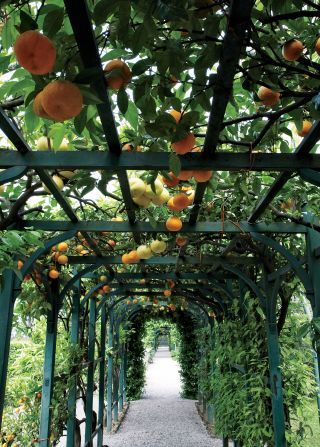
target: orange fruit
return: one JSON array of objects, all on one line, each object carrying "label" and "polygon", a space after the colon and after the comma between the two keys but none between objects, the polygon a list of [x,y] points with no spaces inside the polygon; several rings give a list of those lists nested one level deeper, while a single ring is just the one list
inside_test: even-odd
[{"label": "orange fruit", "polygon": [[126,253],[122,255],[121,259],[123,264],[126,264],[130,263],[130,259],[128,254]]},{"label": "orange fruit", "polygon": [[189,206],[191,204],[187,195],[183,193],[179,193],[173,197],[172,203],[173,207],[177,208],[177,210],[182,210]]},{"label": "orange fruit", "polygon": [[307,120],[303,120],[303,123],[302,128],[299,132],[298,130],[297,133],[300,137],[302,137],[306,136],[312,127],[312,122],[311,122]]},{"label": "orange fruit", "polygon": [[52,279],[57,279],[59,276],[59,272],[57,270],[53,269],[52,268],[49,272],[49,277]]},{"label": "orange fruit", "polygon": [[192,170],[183,170],[185,171],[180,171],[179,176],[178,174],[178,179],[183,181],[187,181],[188,180],[193,176],[193,172],[195,172]]},{"label": "orange fruit", "polygon": [[35,114],[42,118],[47,119],[51,119],[51,118],[45,111],[42,106],[43,91],[40,91],[36,96],[33,103],[33,110]]},{"label": "orange fruit", "polygon": [[189,133],[185,138],[179,141],[172,143],[172,148],[174,152],[181,155],[185,154],[191,151],[195,145],[196,142],[193,133]]},{"label": "orange fruit", "polygon": [[70,119],[76,116],[81,112],[83,104],[83,96],[78,86],[68,81],[62,80],[57,80],[50,83],[43,89],[41,99],[41,104],[46,114],[48,114],[54,121],[62,121]]},{"label": "orange fruit", "polygon": [[170,179],[165,178],[167,177],[162,176],[161,180],[165,185],[169,187],[173,187],[177,186],[179,182],[179,178],[175,176],[171,171],[168,175],[168,176]]},{"label": "orange fruit", "polygon": [[120,72],[111,76],[106,78],[106,81],[109,88],[118,90],[122,87],[126,87],[130,81],[132,76],[131,71],[127,64],[120,60],[116,59],[107,63],[104,69],[105,73],[108,74],[115,70]]},{"label": "orange fruit", "polygon": [[19,270],[22,269],[22,268],[24,264],[22,260],[18,260],[17,263],[17,267]]},{"label": "orange fruit", "polygon": [[320,37],[319,37],[316,42],[315,46],[315,50],[320,57]]},{"label": "orange fruit", "polygon": [[167,297],[171,296],[171,292],[172,294],[171,290],[167,289],[163,291],[164,296]]},{"label": "orange fruit", "polygon": [[298,60],[301,56],[303,52],[304,47],[302,42],[300,40],[292,39],[284,44],[282,48],[282,54],[285,60],[290,61],[294,61]]},{"label": "orange fruit", "polygon": [[43,75],[51,72],[55,64],[56,58],[56,50],[54,45],[50,39],[37,31],[29,30],[22,33],[16,40],[13,47],[16,58],[21,66],[34,75]]},{"label": "orange fruit", "polygon": [[133,149],[133,145],[132,145],[128,143],[127,143],[122,146],[122,150],[125,151],[131,152]]},{"label": "orange fruit", "polygon": [[109,246],[114,247],[116,246],[116,242],[113,240],[108,240],[107,243]]},{"label": "orange fruit", "polygon": [[140,261],[140,259],[136,250],[133,250],[128,253],[128,258],[130,263],[134,263]]},{"label": "orange fruit", "polygon": [[62,265],[66,265],[68,262],[68,256],[64,255],[59,255],[57,258],[57,262]]},{"label": "orange fruit", "polygon": [[182,113],[174,109],[169,112],[172,117],[173,117],[178,124],[181,119],[181,117]]},{"label": "orange fruit", "polygon": [[194,177],[197,182],[206,182],[210,179],[212,175],[212,171],[208,171],[196,170],[194,172]]},{"label": "orange fruit", "polygon": [[60,243],[59,243],[57,247],[58,249],[58,251],[63,252],[68,250],[68,244],[66,242],[62,242]]},{"label": "orange fruit", "polygon": [[173,197],[172,197],[168,200],[167,204],[168,208],[172,211],[174,212],[175,211],[179,211],[179,207],[178,209],[173,203]]},{"label": "orange fruit", "polygon": [[102,288],[103,292],[106,293],[110,292],[112,289],[110,285],[104,285]]},{"label": "orange fruit", "polygon": [[166,222],[166,228],[170,231],[177,232],[175,231],[180,231],[182,227],[182,222],[180,218],[175,216],[172,216],[168,218]]},{"label": "orange fruit", "polygon": [[261,86],[258,91],[257,94],[262,104],[266,106],[272,106],[278,103],[280,99],[280,93],[263,86]]},{"label": "orange fruit", "polygon": [[176,241],[176,246],[177,244],[180,248],[181,247],[186,245],[188,241],[187,237],[181,236],[177,236]]}]

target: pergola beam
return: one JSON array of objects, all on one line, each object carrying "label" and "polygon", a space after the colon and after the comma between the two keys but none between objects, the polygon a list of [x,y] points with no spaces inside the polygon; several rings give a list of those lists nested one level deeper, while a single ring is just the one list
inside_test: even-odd
[{"label": "pergola beam", "polygon": [[[139,170],[143,166],[143,170],[169,170],[169,153],[161,152],[148,153],[124,152],[120,155],[115,155],[109,152],[99,151],[63,151],[55,152],[31,151],[25,154],[10,150],[0,150],[0,169],[15,167],[34,169],[61,169],[72,170],[76,169],[89,170],[103,170],[116,173],[123,172],[127,170]],[[274,153],[252,153],[217,152],[208,158],[203,153],[191,153],[180,157],[182,170],[190,170],[194,169],[220,171],[265,171],[278,172],[287,171],[289,175],[301,169],[309,169],[320,170],[320,154]]]},{"label": "pergola beam", "polygon": [[[107,231],[119,233],[120,232],[126,233],[130,232],[149,233],[164,233],[173,234],[167,230],[164,222],[159,222],[155,225],[151,225],[151,223],[142,221],[131,224],[127,221],[119,222],[109,221],[86,221],[72,222],[57,220],[58,221],[40,220],[25,220],[11,225],[8,229],[25,230],[32,228],[39,230],[50,231],[69,231],[67,230],[98,232]],[[306,226],[293,223],[281,222],[251,224],[245,221],[236,222],[224,221],[219,221],[211,222],[208,221],[204,222],[197,222],[194,226],[188,223],[184,223],[179,233],[202,233],[211,234],[215,233],[221,235],[225,234],[252,233],[296,234],[303,234],[307,232]]]},{"label": "pergola beam", "polygon": [[[213,80],[213,96],[205,140],[203,149],[203,153],[211,157],[214,153],[218,145],[219,137],[223,124],[225,113],[232,91],[234,78],[239,62],[241,54],[250,25],[251,12],[254,5],[254,0],[242,0],[241,2],[233,0],[231,2],[226,32],[223,41],[222,50],[216,75]],[[197,185],[194,201],[194,205],[191,211],[189,220],[190,224],[195,224],[197,220],[206,188],[208,182],[204,182]]]},{"label": "pergola beam", "polygon": [[[292,175],[288,172],[285,172],[280,174],[264,196],[260,199],[257,205],[251,214],[248,220],[249,223],[253,223],[261,216],[268,206],[288,181]],[[307,135],[302,141],[293,154],[299,159],[307,156],[310,157],[309,153],[313,148],[318,141],[320,137],[320,119],[313,124],[313,126]],[[313,169],[310,165],[308,169]]]},{"label": "pergola beam", "polygon": [[[115,255],[105,256],[100,257],[92,256],[68,256],[69,264],[88,264],[103,265],[122,264],[121,256]],[[225,260],[221,260],[221,257],[212,255],[202,255],[200,256],[186,256],[184,259],[184,265],[214,265],[218,266],[225,262]],[[147,260],[141,260],[133,264],[146,265],[175,265],[177,260],[177,256],[156,256],[158,257],[153,257]],[[234,257],[230,256],[228,259],[228,263],[232,264],[253,265],[261,264],[260,263],[259,259],[254,257]],[[180,273],[176,273],[178,279]]]}]

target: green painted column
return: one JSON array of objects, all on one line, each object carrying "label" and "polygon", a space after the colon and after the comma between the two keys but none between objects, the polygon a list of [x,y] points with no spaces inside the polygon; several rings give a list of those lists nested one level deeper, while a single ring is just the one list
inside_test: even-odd
[{"label": "green painted column", "polygon": [[107,432],[111,432],[112,428],[112,418],[113,396],[112,387],[113,375],[113,356],[111,351],[113,347],[113,326],[114,322],[113,309],[109,309],[109,320],[108,343],[108,349],[109,347],[108,356],[108,362],[107,385]]},{"label": "green painted column", "polygon": [[1,432],[2,419],[4,404],[5,392],[9,357],[12,326],[14,303],[14,293],[15,273],[11,270],[4,270],[3,275],[3,286],[1,290],[0,297],[1,308],[0,311],[0,326],[1,330],[0,345],[0,430]]},{"label": "green painted column", "polygon": [[127,346],[125,345],[124,349],[123,368],[123,402],[126,403],[127,399],[127,392],[126,394],[127,387],[126,389],[127,383]]},{"label": "green painted column", "polygon": [[[119,383],[116,383],[114,386],[113,394],[114,394],[113,398],[114,404],[113,413],[114,421],[117,422],[119,421]],[[116,348],[119,349],[119,326],[118,322],[115,326],[115,336]],[[117,382],[118,382],[118,378],[117,377]]]},{"label": "green painted column", "polygon": [[88,358],[87,381],[86,396],[85,415],[86,419],[85,426],[85,441],[86,445],[91,445],[92,434],[95,429],[92,425],[93,421],[93,403],[94,381],[94,370],[95,348],[95,341],[96,309],[96,302],[94,298],[90,299],[89,313],[88,348]]},{"label": "green painted column", "polygon": [[46,340],[45,345],[44,371],[42,391],[39,438],[39,447],[49,447],[50,443],[49,439],[50,437],[51,409],[51,402],[53,390],[56,347],[57,334],[58,308],[58,293],[53,293],[51,302],[52,308],[48,313],[47,318]]},{"label": "green painted column", "polygon": [[100,345],[100,354],[101,360],[99,370],[99,393],[98,416],[98,427],[100,427],[98,432],[98,436],[97,447],[101,447],[103,443],[103,432],[104,410],[105,384],[105,370],[106,348],[106,327],[107,321],[106,308],[105,304],[101,309],[101,322]]},{"label": "green painted column", "polygon": [[[76,419],[77,390],[77,374],[75,370],[74,374],[70,380],[70,384],[68,402],[68,411],[67,434],[67,442],[66,447],[74,447],[75,443]],[[72,298],[72,304],[71,327],[70,340],[72,345],[78,345],[79,331],[80,307],[80,292],[78,287],[74,292]]]},{"label": "green painted column", "polygon": [[[309,273],[313,286],[313,295],[311,300],[312,312],[313,319],[320,318],[320,247],[320,236],[319,232],[312,229],[308,229],[307,236],[307,256]],[[319,378],[320,364],[320,343],[316,341],[315,344],[314,367],[315,377],[317,384],[317,397],[318,415],[320,419],[320,382]]]},{"label": "green painted column", "polygon": [[276,307],[277,297],[279,286],[279,282],[272,283],[268,283],[265,276],[265,290],[267,298],[266,302],[267,332],[268,353],[269,371],[272,406],[272,410],[274,434],[274,447],[286,447],[285,430],[285,420],[283,394],[282,384],[282,380],[280,352],[277,327]]},{"label": "green painted column", "polygon": [[122,352],[121,357],[120,373],[119,384],[119,410],[121,411],[123,410],[124,402],[124,352]]}]

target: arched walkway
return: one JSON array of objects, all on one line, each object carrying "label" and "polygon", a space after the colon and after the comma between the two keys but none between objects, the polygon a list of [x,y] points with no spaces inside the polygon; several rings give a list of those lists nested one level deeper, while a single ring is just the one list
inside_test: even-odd
[{"label": "arched walkway", "polygon": [[208,433],[197,412],[195,401],[180,398],[180,389],[179,367],[177,362],[173,360],[167,347],[160,347],[155,355],[153,363],[148,366],[146,380],[146,391],[143,399],[131,402],[128,412],[122,425],[116,434],[106,436],[105,443],[110,447],[132,447],[136,446],[161,447],[222,447],[222,441],[218,439],[213,439]]}]

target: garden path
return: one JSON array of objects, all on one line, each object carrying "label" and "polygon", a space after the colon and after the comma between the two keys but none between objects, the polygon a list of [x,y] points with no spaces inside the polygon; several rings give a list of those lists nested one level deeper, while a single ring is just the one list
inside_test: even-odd
[{"label": "garden path", "polygon": [[105,444],[109,447],[222,447],[222,441],[209,435],[197,412],[194,400],[181,399],[180,394],[181,389],[178,363],[172,359],[168,347],[160,347],[155,356],[153,362],[148,366],[146,380],[146,389],[143,399],[131,402],[127,415],[118,432],[114,434],[106,436]]}]

